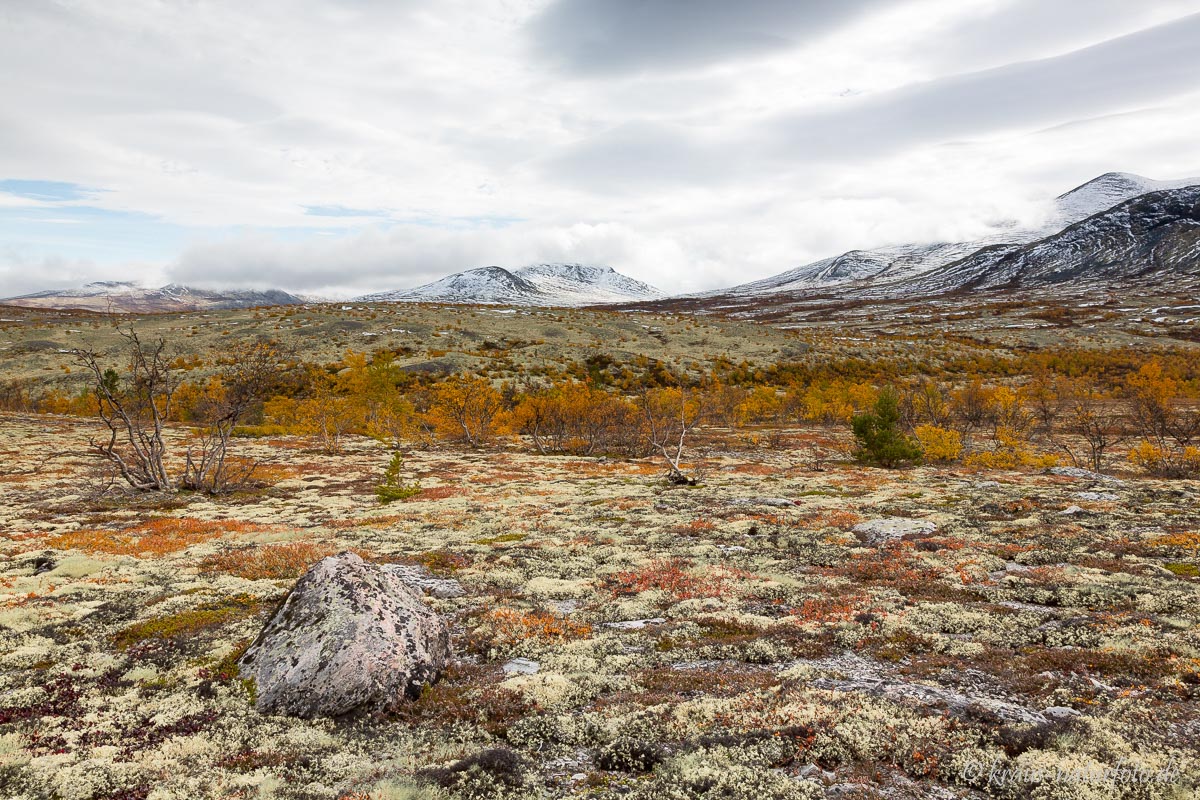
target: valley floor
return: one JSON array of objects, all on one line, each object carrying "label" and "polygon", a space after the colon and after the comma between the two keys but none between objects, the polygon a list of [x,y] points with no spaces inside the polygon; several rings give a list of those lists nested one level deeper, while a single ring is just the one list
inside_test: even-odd
[{"label": "valley floor", "polygon": [[[372,490],[389,456],[377,442],[353,438],[341,455],[325,456],[297,437],[238,441],[239,454],[260,460],[267,487],[216,501],[197,495],[131,498],[106,482],[84,450],[90,423],[66,418],[6,416],[0,427],[0,798],[416,798],[427,797],[840,798],[1011,797],[1064,798],[1190,797],[1200,778],[1200,483],[934,467],[891,472],[812,458],[812,442],[828,432],[790,429],[711,451],[701,486],[667,487],[658,462],[415,450],[405,464],[424,489],[413,499],[380,507]],[[308,721],[259,715],[231,664],[307,564],[346,548],[375,560],[416,564],[441,580],[429,602],[451,620],[457,665],[392,719]]]}]

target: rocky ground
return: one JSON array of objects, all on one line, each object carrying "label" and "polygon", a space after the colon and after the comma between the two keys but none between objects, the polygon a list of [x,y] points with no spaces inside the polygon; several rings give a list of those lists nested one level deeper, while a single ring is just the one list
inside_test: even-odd
[{"label": "rocky ground", "polygon": [[[1191,798],[1200,777],[1200,484],[1082,473],[977,472],[948,467],[887,472],[814,457],[815,448],[837,451],[828,431],[792,430],[710,443],[705,478],[695,487],[667,487],[655,462],[535,456],[514,448],[479,453],[416,451],[405,466],[423,492],[383,507],[372,493],[389,455],[378,443],[352,439],[343,454],[328,456],[295,438],[238,441],[239,456],[260,460],[261,487],[228,498],[127,496],[83,452],[89,423],[63,418],[6,416],[0,427],[0,798],[380,798],[485,797],[700,798]],[[305,720],[260,714],[236,661],[307,565],[345,549],[396,568],[450,624],[453,663],[441,681],[385,717]]]}]

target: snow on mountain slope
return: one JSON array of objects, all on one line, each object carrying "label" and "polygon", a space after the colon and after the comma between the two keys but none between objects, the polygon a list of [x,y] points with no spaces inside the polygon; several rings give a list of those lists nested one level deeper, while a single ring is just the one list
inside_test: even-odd
[{"label": "snow on mountain slope", "polygon": [[230,290],[220,291],[199,289],[178,284],[171,284],[157,288],[143,287],[133,282],[111,281],[98,281],[73,289],[51,290],[0,300],[0,304],[34,308],[112,311],[123,313],[145,313],[198,310],[210,310],[296,304],[302,302],[298,297],[279,290],[254,291],[250,290]]},{"label": "snow on mountain slope", "polygon": [[365,296],[358,299],[368,302],[391,301],[465,303],[540,306],[574,306],[658,299],[664,295],[655,288],[617,272],[611,268],[576,264],[536,264],[512,271],[496,266],[483,267],[453,274],[434,282],[411,289],[390,291]]},{"label": "snow on mountain slope", "polygon": [[853,250],[835,257],[804,265],[770,277],[728,289],[704,293],[700,297],[721,295],[750,296],[781,292],[814,291],[865,284],[894,284],[929,273],[984,250],[991,254],[1008,251],[1007,246],[1018,246],[1039,240],[1122,202],[1149,192],[1200,184],[1200,178],[1171,181],[1158,181],[1127,173],[1110,172],[1100,176],[1056,198],[1054,202],[1054,212],[1043,227],[1029,229],[1016,229],[971,242],[894,245],[867,250]]},{"label": "snow on mountain slope", "polygon": [[498,266],[488,266],[453,274],[427,284],[406,290],[397,290],[367,295],[357,299],[368,302],[399,301],[498,304],[535,304],[539,300],[549,304],[548,300],[534,284]]},{"label": "snow on mountain slope", "polygon": [[1168,282],[1177,289],[1183,286],[1182,280],[1200,278],[1200,184],[1142,194],[1074,224],[1053,235],[1026,245],[987,248],[899,287],[905,295],[933,294],[961,288],[987,288],[1096,283],[1110,285],[1135,281],[1144,286]]},{"label": "snow on mountain slope", "polygon": [[563,304],[576,305],[627,302],[660,298],[665,296],[655,287],[622,274],[609,267],[551,263],[526,266],[515,271],[516,275],[533,283],[544,293],[569,301]]},{"label": "snow on mountain slope", "polygon": [[1159,181],[1128,173],[1108,172],[1056,198],[1055,205],[1065,226],[1082,220],[1132,198],[1151,192],[1184,187],[1200,184],[1200,178],[1196,178],[1168,181]]}]

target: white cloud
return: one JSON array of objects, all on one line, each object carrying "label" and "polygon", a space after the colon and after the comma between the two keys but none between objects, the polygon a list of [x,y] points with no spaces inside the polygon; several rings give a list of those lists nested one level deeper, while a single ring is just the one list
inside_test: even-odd
[{"label": "white cloud", "polygon": [[[1049,3],[1026,0],[759,0],[749,3],[600,0],[443,0],[437,4],[325,0],[279,3],[80,0],[8,6],[0,39],[0,178],[74,183],[99,190],[82,203],[45,203],[36,218],[18,195],[0,195],[0,296],[63,283],[106,278],[158,279],[347,293],[410,286],[462,268],[560,259],[606,263],[670,291],[699,290],[759,277],[856,247],[978,235],[1009,219],[1034,219],[1054,195],[1110,169],[1170,178],[1199,173],[1200,91],[1200,0],[1059,0]],[[102,225],[50,225],[83,204],[127,221],[114,233]],[[371,215],[309,213],[312,208],[367,210]]]}]

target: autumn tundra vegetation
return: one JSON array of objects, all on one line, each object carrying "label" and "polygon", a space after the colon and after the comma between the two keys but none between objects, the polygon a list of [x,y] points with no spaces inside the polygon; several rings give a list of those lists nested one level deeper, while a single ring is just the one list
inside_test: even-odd
[{"label": "autumn tundra vegetation", "polygon": [[[1158,477],[1191,477],[1200,472],[1200,359],[1191,354],[1059,352],[1028,354],[983,375],[849,359],[816,367],[778,363],[766,369],[720,362],[705,372],[675,372],[654,361],[631,367],[597,361],[501,381],[486,374],[423,375],[402,370],[393,351],[348,351],[334,363],[309,364],[270,339],[238,344],[214,360],[203,378],[188,377],[205,363],[171,356],[166,339],[144,342],[133,328],[121,331],[125,346],[107,363],[91,349],[73,352],[89,379],[72,393],[54,387],[39,394],[14,385],[5,392],[9,409],[100,417],[109,437],[92,445],[133,489],[189,488],[219,494],[248,480],[247,466],[227,461],[231,437],[309,436],[327,453],[338,453],[346,436],[367,436],[399,450],[404,448],[518,446],[549,454],[662,458],[669,481],[683,482],[688,442],[703,425],[732,430],[758,430],[795,425],[850,429],[856,444],[851,455],[860,462],[893,468],[927,462],[993,468],[1047,467],[1062,463],[1099,471],[1116,463]],[[191,431],[180,475],[167,474],[163,428],[170,423]]]},{"label": "autumn tundra vegetation", "polygon": [[[1200,778],[1195,742],[1200,733],[1200,352],[1188,340],[1023,343],[891,336],[847,343],[823,330],[794,332],[746,322],[587,311],[533,315],[418,306],[145,316],[112,322],[99,315],[30,316],[8,326],[0,404],[0,797],[123,800],[182,798],[633,798],[637,800],[808,800],[812,798],[1185,798]],[[329,717],[283,714],[245,666],[272,649],[259,640],[304,575],[331,557],[411,587],[445,625],[449,650],[439,674],[382,708]]]}]

